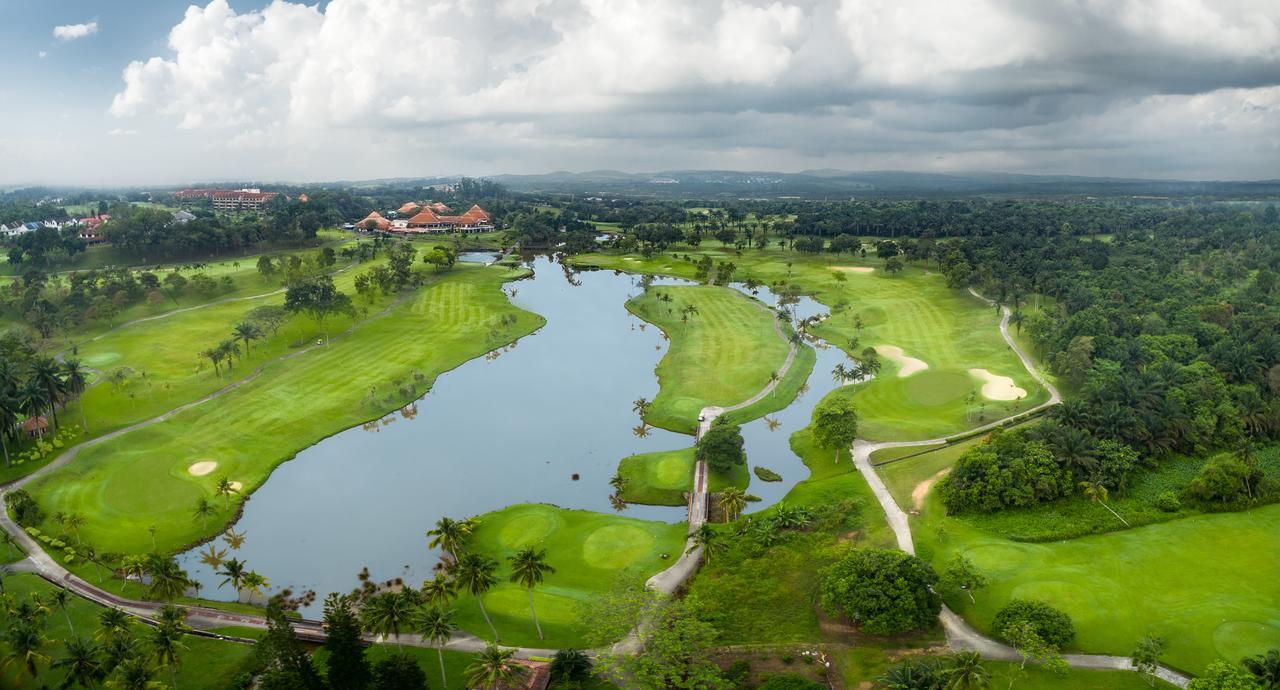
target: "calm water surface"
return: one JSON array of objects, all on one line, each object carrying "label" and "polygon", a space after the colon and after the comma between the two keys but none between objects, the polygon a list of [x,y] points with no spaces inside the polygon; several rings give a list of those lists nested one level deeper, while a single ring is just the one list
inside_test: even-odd
[{"label": "calm water surface", "polygon": [[[624,302],[641,292],[639,277],[605,271],[571,273],[544,256],[532,260],[534,277],[506,285],[513,304],[546,317],[545,327],[492,356],[475,359],[439,377],[431,391],[412,410],[336,434],[281,465],[248,502],[235,530],[247,533],[246,543],[231,554],[271,580],[271,589],[316,590],[318,602],[302,612],[316,616],[325,593],[355,588],[357,572],[367,565],[375,581],[399,577],[415,583],[429,577],[439,554],[428,548],[424,533],[442,516],[461,518],[531,501],[610,513],[608,482],[620,458],[636,453],[689,447],[691,437],[654,428],[642,439],[632,432],[640,421],[631,406],[636,397],[654,398],[659,388],[653,370],[667,348],[661,331],[628,314]],[[783,474],[783,483],[753,481],[749,491],[765,500],[751,505],[751,512],[772,505],[808,472],[787,445],[790,434],[807,425],[813,405],[832,387],[829,372],[844,356],[836,348],[820,349],[808,391],[787,409],[769,416],[779,424],[772,432],[763,418],[742,427],[749,460]],[[192,552],[179,558],[209,598],[232,599],[235,594]],[[674,522],[684,520],[684,509],[631,505],[624,515]],[[824,311],[819,303],[804,299],[796,309],[801,317]],[[488,263],[494,254],[471,253],[462,259]],[[771,305],[774,297],[762,288],[758,298]],[[654,284],[677,284],[683,281],[657,278]]]}]

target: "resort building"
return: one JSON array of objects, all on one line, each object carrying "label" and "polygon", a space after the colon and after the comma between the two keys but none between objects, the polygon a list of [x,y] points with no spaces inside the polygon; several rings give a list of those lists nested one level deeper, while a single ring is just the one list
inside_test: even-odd
[{"label": "resort building", "polygon": [[199,188],[177,191],[173,196],[180,202],[188,202],[203,199],[210,199],[215,210],[227,212],[250,210],[260,210],[279,194],[272,192],[264,192],[256,188],[250,188],[235,190],[231,190],[212,188]]},{"label": "resort building", "polygon": [[474,205],[466,212],[460,216],[440,214],[434,207],[438,206],[449,209],[442,204],[433,204],[432,207],[424,208],[407,220],[406,227],[400,231],[408,233],[441,233],[462,232],[467,233],[492,231],[494,227],[490,215],[478,205]]},{"label": "resort building", "polygon": [[366,232],[375,231],[389,231],[391,228],[391,222],[376,211],[372,211],[366,217],[355,223],[355,229]]}]

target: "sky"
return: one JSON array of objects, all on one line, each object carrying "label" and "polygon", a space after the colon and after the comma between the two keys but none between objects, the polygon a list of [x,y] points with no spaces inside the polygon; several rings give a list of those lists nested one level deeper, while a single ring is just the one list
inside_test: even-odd
[{"label": "sky", "polygon": [[330,0],[316,4],[278,0],[0,0],[0,184],[177,184],[217,180],[304,181],[614,169],[635,172],[685,169],[986,171],[1186,179],[1280,179],[1280,0]]}]

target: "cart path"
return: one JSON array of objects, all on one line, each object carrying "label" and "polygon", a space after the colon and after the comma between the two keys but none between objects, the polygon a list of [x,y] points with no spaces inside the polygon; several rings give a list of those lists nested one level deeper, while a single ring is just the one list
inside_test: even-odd
[{"label": "cart path", "polygon": [[[872,453],[884,449],[945,444],[948,437],[915,441],[895,442],[872,442],[860,439],[855,441],[851,449],[855,466],[866,481],[883,509],[887,521],[895,536],[899,550],[915,555],[908,514],[899,506],[870,462]],[[939,617],[949,645],[953,648],[974,651],[989,659],[1012,661],[1021,661],[1021,657],[1014,648],[985,636],[944,605]],[[1043,404],[1001,420],[980,426],[970,431],[982,432],[1060,403],[1061,399],[1058,390],[1036,370],[1034,363],[1010,336],[1007,327],[1012,312],[1002,305],[1001,335],[1018,357],[1031,376],[1050,393],[1050,399]],[[1063,658],[1071,667],[1080,668],[1122,670],[1135,670],[1129,658],[1107,655],[1083,654],[1064,654]],[[1155,673],[1160,679],[1184,689],[1191,678],[1161,665]],[[972,288],[968,291],[975,297],[994,307],[994,302],[983,297]]]}]

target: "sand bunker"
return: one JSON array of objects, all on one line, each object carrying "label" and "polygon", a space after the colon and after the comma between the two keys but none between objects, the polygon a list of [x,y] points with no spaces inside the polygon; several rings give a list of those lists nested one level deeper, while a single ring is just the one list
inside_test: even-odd
[{"label": "sand bunker", "polygon": [[842,266],[836,266],[835,269],[837,270],[856,273],[872,273],[875,269],[872,267],[864,267]]},{"label": "sand bunker", "polygon": [[243,490],[243,486],[241,482],[233,481],[229,483],[231,487],[235,492],[240,492]]},{"label": "sand bunker", "polygon": [[912,357],[906,356],[900,347],[889,345],[879,345],[874,348],[878,354],[896,363],[899,367],[898,377],[908,377],[920,371],[926,370],[929,366],[925,361]]},{"label": "sand bunker", "polygon": [[984,382],[981,391],[982,395],[988,399],[1001,401],[1016,400],[1026,397],[1028,391],[1015,385],[1012,378],[993,374],[986,369],[974,368],[967,371],[973,377],[980,379]]},{"label": "sand bunker", "polygon": [[209,460],[204,460],[195,463],[189,466],[188,471],[192,476],[202,476],[207,475],[215,470],[217,466],[217,462]]}]

